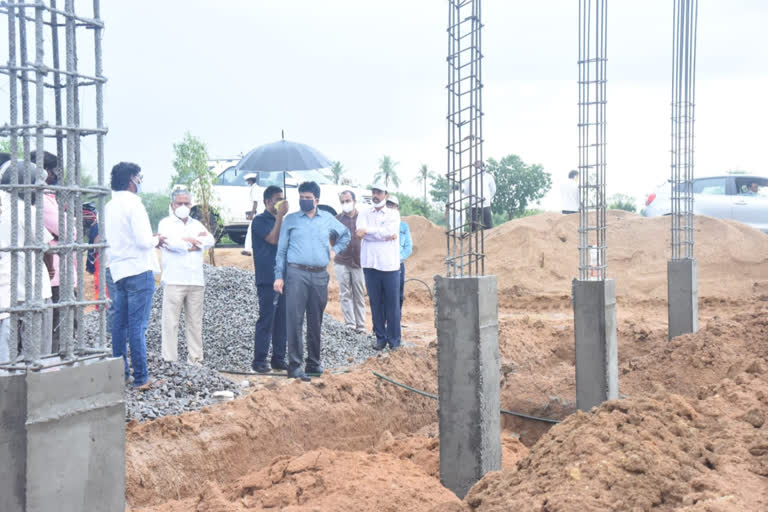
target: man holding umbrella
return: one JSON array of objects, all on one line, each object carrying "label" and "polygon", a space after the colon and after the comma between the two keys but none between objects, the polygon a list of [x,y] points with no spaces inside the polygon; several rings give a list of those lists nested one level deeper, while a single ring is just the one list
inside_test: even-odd
[{"label": "man holding umbrella", "polygon": [[[310,380],[306,373],[322,373],[321,356],[321,330],[323,315],[326,306],[329,276],[326,268],[330,260],[329,241],[334,244],[333,249],[337,254],[345,250],[350,240],[350,231],[331,214],[317,208],[320,196],[320,187],[314,182],[302,182],[298,188],[301,211],[286,216],[281,227],[275,265],[274,291],[285,294],[288,362],[288,376],[306,381]],[[305,312],[307,324],[307,349],[308,355],[305,369],[302,369],[303,357],[302,328]]]}]

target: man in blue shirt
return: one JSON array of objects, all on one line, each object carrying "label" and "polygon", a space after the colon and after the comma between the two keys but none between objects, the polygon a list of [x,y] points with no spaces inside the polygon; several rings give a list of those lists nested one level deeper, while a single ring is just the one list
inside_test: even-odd
[{"label": "man in blue shirt", "polygon": [[[276,186],[268,186],[263,194],[264,212],[254,217],[251,223],[251,235],[255,277],[259,307],[259,317],[256,323],[254,335],[254,358],[251,366],[254,371],[267,374],[271,369],[280,370],[288,370],[285,360],[286,350],[286,324],[284,296],[274,291],[275,274],[274,269],[279,237],[284,217],[288,210],[288,203],[283,200],[283,190]],[[271,365],[266,362],[271,342],[272,348]]]},{"label": "man in blue shirt", "polygon": [[[399,229],[400,265],[400,295],[399,299],[400,303],[401,316],[402,318],[402,306],[404,302],[404,293],[405,271],[404,261],[411,255],[413,247],[411,233],[408,225],[405,221],[401,220]],[[399,199],[395,196],[390,196],[387,200],[386,206],[399,211]]]},{"label": "man in blue shirt", "polygon": [[[285,295],[288,357],[288,377],[309,381],[308,373],[322,373],[323,369],[320,361],[322,320],[327,301],[328,276],[327,267],[330,260],[329,241],[334,244],[333,248],[336,253],[342,252],[350,242],[350,231],[331,214],[317,208],[321,188],[313,181],[302,183],[298,188],[301,211],[287,215],[281,228],[275,263],[275,273],[274,290]],[[307,324],[307,353],[306,372],[302,369],[304,350],[301,334],[305,312]]]}]

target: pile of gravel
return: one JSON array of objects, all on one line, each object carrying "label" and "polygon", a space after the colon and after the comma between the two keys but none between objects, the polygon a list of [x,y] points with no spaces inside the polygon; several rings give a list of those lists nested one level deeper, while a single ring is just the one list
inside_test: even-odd
[{"label": "pile of gravel", "polygon": [[[204,269],[206,283],[203,322],[204,365],[220,371],[249,371],[253,356],[253,339],[255,324],[258,317],[258,303],[253,273],[234,267],[212,267],[205,264]],[[358,333],[348,329],[341,322],[325,314],[322,329],[322,363],[327,370],[360,363],[377,354],[372,347],[376,339],[371,335]],[[148,350],[160,353],[161,345],[162,288],[158,287],[154,295],[147,335]],[[186,360],[187,356],[185,338],[183,312],[179,330],[179,360]]]}]

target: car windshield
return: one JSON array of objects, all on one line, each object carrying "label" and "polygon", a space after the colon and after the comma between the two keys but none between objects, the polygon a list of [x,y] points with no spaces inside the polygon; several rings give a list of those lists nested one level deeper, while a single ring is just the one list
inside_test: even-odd
[{"label": "car windshield", "polygon": [[328,184],[332,183],[330,179],[317,170],[306,170],[302,171],[290,171],[288,174],[292,176],[299,184],[305,181],[314,181],[319,185]]}]

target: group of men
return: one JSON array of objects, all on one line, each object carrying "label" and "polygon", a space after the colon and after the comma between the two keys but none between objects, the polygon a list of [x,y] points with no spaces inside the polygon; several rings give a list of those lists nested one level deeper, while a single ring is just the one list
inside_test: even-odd
[{"label": "group of men", "polygon": [[[272,185],[263,192],[264,212],[253,217],[250,229],[259,308],[259,313],[254,336],[254,356],[252,367],[255,372],[264,373],[274,370],[287,370],[288,376],[305,381],[310,380],[309,374],[322,373],[321,352],[321,327],[328,296],[330,245],[334,251],[334,268],[338,281],[342,310],[347,328],[365,333],[365,290],[369,298],[377,351],[385,348],[398,349],[401,343],[400,321],[404,278],[404,261],[412,252],[412,243],[408,226],[400,220],[398,199],[388,194],[385,185],[373,185],[372,190],[373,206],[358,211],[355,194],[350,190],[340,193],[342,212],[336,216],[318,207],[321,188],[312,181],[303,183],[298,187],[300,211],[287,215],[289,207],[280,188]],[[307,356],[305,361],[301,326],[306,315]]]}]

